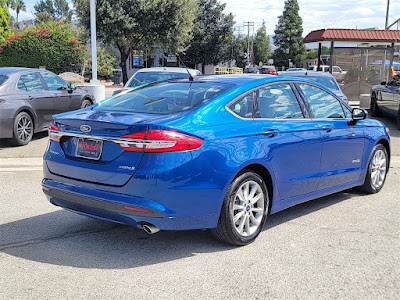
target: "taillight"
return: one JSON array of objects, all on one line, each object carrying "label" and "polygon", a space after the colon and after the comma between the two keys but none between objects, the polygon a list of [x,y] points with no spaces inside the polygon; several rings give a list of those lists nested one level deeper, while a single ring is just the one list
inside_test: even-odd
[{"label": "taillight", "polygon": [[173,131],[165,130],[147,130],[149,131],[144,131],[133,133],[128,134],[120,137],[125,139],[129,139],[129,141],[118,143],[122,148],[127,151],[148,152],[167,152],[182,151],[191,150],[199,148],[202,144],[203,140],[196,137],[191,136],[181,133]]},{"label": "taillight", "polygon": [[49,136],[50,140],[57,141],[55,142],[60,142],[61,136],[62,135],[56,132],[61,130],[59,128],[55,126],[53,122],[51,122],[48,129],[49,131]]}]

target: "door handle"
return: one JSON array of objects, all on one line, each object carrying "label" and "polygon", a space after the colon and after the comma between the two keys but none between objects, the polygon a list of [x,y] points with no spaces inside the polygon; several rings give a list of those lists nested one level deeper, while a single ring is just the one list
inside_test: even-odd
[{"label": "door handle", "polygon": [[323,128],[322,129],[327,132],[331,132],[333,128],[331,125],[325,125],[321,127]]},{"label": "door handle", "polygon": [[273,129],[267,129],[269,130],[264,130],[262,134],[263,135],[267,137],[275,137],[279,132],[277,130]]}]

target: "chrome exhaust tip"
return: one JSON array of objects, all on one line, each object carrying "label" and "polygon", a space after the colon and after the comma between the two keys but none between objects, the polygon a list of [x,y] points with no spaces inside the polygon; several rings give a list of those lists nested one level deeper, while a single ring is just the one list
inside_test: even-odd
[{"label": "chrome exhaust tip", "polygon": [[142,226],[143,230],[147,233],[150,234],[154,234],[160,231],[161,230],[157,227],[151,224],[147,223],[143,223]]}]

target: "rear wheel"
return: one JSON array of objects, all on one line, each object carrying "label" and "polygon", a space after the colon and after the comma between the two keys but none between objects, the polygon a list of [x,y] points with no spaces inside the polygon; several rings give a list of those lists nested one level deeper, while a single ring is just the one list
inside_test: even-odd
[{"label": "rear wheel", "polygon": [[379,192],[382,188],[385,181],[388,168],[388,155],[385,147],[381,144],[377,144],[373,149],[371,157],[368,166],[368,168],[364,184],[361,188],[364,192],[371,193],[375,193]]},{"label": "rear wheel", "polygon": [[269,203],[267,188],[262,178],[257,174],[252,171],[247,170],[235,179],[229,187],[223,203],[217,228],[211,230],[212,234],[221,241],[235,245],[246,245],[254,241],[261,231],[266,219]]},{"label": "rear wheel", "polygon": [[33,132],[34,128],[33,125],[33,121],[31,117],[28,113],[24,112],[20,112],[16,117],[14,121],[13,136],[13,140],[14,144],[19,145],[24,145],[28,144],[31,140],[33,136]]},{"label": "rear wheel", "polygon": [[88,107],[92,105],[91,101],[87,99],[84,99],[81,104],[81,109],[84,108]]},{"label": "rear wheel", "polygon": [[375,93],[373,93],[371,97],[370,110],[371,116],[373,116],[375,117],[380,115],[380,111],[377,102],[377,98]]}]

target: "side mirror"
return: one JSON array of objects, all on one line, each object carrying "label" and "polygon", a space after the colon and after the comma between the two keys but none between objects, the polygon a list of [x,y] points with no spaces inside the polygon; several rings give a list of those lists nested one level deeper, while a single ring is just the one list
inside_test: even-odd
[{"label": "side mirror", "polygon": [[387,82],[386,81],[382,81],[381,84],[382,85],[386,85]]},{"label": "side mirror", "polygon": [[352,113],[352,119],[353,121],[357,121],[361,120],[366,119],[367,115],[367,112],[363,109],[357,108],[353,108]]}]

